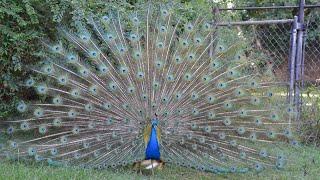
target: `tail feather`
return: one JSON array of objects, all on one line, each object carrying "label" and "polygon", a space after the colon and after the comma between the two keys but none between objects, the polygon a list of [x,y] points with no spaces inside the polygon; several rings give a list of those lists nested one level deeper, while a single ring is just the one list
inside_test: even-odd
[{"label": "tail feather", "polygon": [[[278,100],[275,94],[278,87],[285,84],[276,81],[269,69],[260,69],[256,64],[262,62],[245,55],[240,51],[244,43],[240,40],[226,48],[221,45],[215,25],[209,19],[200,15],[193,21],[185,22],[176,16],[174,9],[159,8],[149,4],[145,9],[127,17],[118,12],[99,17],[91,14],[88,18],[88,26],[83,26],[75,33],[63,28],[58,29],[68,43],[61,41],[56,44],[44,43],[51,53],[41,67],[32,67],[33,72],[42,77],[38,80],[31,78],[26,81],[25,87],[34,87],[42,98],[40,102],[20,102],[17,106],[17,111],[24,113],[20,118],[6,121],[5,124],[9,138],[8,146],[0,151],[0,156],[17,156],[27,158],[34,158],[39,161],[47,160],[49,164],[64,164],[98,168],[117,167],[144,160],[146,144],[148,140],[148,133],[147,129],[154,114],[158,114],[160,122],[158,134],[162,161],[212,172],[245,172],[249,169],[261,170],[268,167],[282,168],[286,161],[285,156],[270,153],[278,141],[288,141],[293,138],[291,130],[291,119],[295,114],[294,109]],[[23,138],[16,134],[27,134]],[[209,50],[214,47],[214,53]]]}]

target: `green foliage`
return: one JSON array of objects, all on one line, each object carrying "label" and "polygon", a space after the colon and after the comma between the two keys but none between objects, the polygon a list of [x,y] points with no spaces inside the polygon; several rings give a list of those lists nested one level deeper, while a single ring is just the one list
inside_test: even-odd
[{"label": "green foliage", "polygon": [[39,16],[29,1],[23,1],[22,3],[9,1],[2,1],[0,8],[0,39],[1,43],[0,52],[0,61],[1,65],[0,70],[0,77],[1,81],[0,86],[1,90],[0,93],[1,101],[0,108],[1,116],[6,115],[12,108],[17,100],[15,94],[18,89],[18,83],[25,74],[23,70],[23,63],[32,63],[35,59],[33,54],[37,48],[35,41],[42,35],[37,29],[39,26]]},{"label": "green foliage", "polygon": [[4,117],[14,112],[16,103],[19,101],[19,97],[25,97],[36,98],[29,95],[33,92],[26,91],[26,88],[20,88],[20,86],[30,74],[27,67],[36,63],[41,59],[40,55],[43,56],[46,52],[41,45],[41,41],[48,39],[56,39],[57,32],[55,28],[59,25],[70,24],[76,28],[78,23],[85,20],[83,15],[92,12],[96,12],[103,13],[109,6],[121,10],[132,8],[132,5],[124,1],[112,1],[108,3],[104,1],[79,1],[57,0],[7,0],[2,0],[0,7],[0,39],[1,43],[0,48],[0,103],[0,117]]},{"label": "green foliage", "polygon": [[[272,19],[280,19],[291,18],[295,15],[297,15],[298,10],[296,9],[268,9],[266,10],[249,10],[237,11],[237,13],[233,13],[227,12],[232,16],[229,16],[230,20],[243,20]],[[274,6],[291,6],[298,5],[298,4],[300,0],[245,0],[247,1],[239,0],[230,0],[228,1],[224,1],[224,6],[225,8],[228,3],[226,2],[230,2],[236,7],[255,7]],[[311,5],[311,4],[315,4],[319,1],[317,0],[306,0],[306,4]],[[311,11],[309,10],[305,10],[305,13],[307,14]]]}]

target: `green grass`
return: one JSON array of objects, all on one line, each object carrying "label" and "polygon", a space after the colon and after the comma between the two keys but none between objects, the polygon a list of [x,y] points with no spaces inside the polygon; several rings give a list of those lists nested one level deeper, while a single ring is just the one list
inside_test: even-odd
[{"label": "green grass", "polygon": [[293,147],[286,145],[280,145],[280,149],[285,149],[285,152],[288,156],[289,162],[285,169],[281,170],[273,169],[268,169],[260,173],[250,172],[243,174],[215,174],[195,171],[196,170],[179,167],[167,164],[163,170],[156,170],[154,176],[152,176],[150,171],[146,172],[141,175],[130,168],[122,168],[114,170],[110,169],[106,170],[92,170],[88,169],[86,170],[69,167],[68,168],[60,167],[51,167],[46,165],[36,164],[28,164],[21,162],[11,162],[7,161],[0,163],[0,179],[21,179],[25,180],[32,179],[104,179],[243,179],[301,179],[319,179],[320,173],[320,150],[313,147],[305,146],[297,147]]}]

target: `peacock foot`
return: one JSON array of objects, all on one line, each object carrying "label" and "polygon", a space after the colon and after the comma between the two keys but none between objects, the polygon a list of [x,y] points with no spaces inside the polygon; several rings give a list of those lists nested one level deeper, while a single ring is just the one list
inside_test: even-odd
[{"label": "peacock foot", "polygon": [[155,169],[162,170],[164,166],[164,162],[160,160],[145,160],[137,162],[136,161],[133,165],[133,168],[135,171],[139,171],[141,173],[142,170],[153,170]]}]

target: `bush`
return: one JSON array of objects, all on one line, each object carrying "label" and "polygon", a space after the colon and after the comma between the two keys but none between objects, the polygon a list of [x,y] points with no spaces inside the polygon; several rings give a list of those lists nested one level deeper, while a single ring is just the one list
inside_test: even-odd
[{"label": "bush", "polygon": [[82,1],[52,0],[22,0],[2,0],[0,8],[0,65],[1,63],[0,72],[0,117],[6,117],[14,112],[17,101],[22,97],[25,99],[36,98],[36,97],[30,95],[30,91],[26,92],[25,88],[20,88],[25,79],[29,77],[30,73],[29,67],[37,63],[46,52],[41,45],[41,41],[43,41],[47,38],[54,40],[57,33],[55,28],[59,25],[70,24],[74,26],[80,21],[84,21],[83,14],[91,12],[101,12],[107,7],[115,7],[120,10],[125,8],[129,9],[132,6],[124,1],[106,3],[103,1],[90,1],[86,3]]}]

